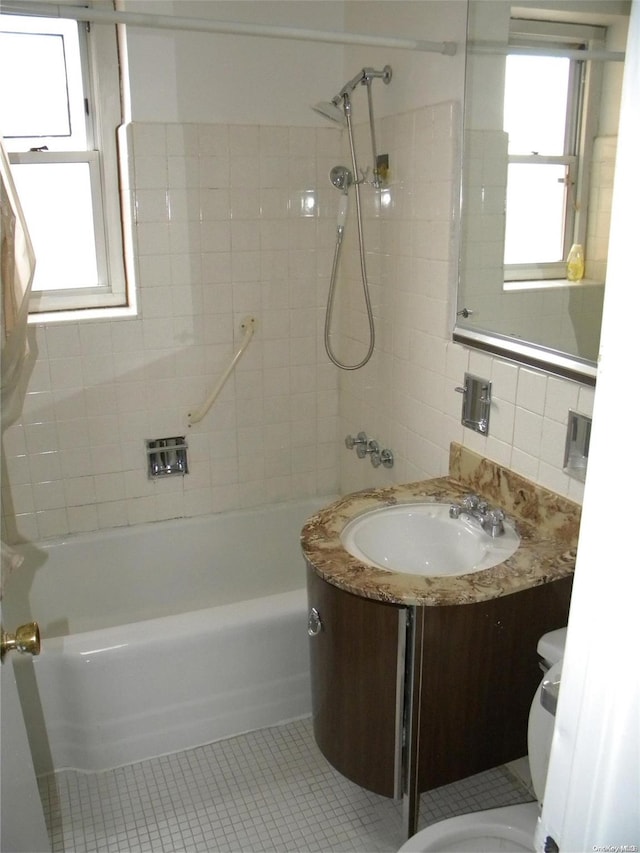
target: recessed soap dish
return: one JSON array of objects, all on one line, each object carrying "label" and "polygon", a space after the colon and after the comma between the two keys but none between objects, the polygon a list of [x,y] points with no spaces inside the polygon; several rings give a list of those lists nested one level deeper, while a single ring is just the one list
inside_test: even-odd
[{"label": "recessed soap dish", "polygon": [[563,471],[568,475],[583,482],[585,482],[590,442],[592,419],[569,409],[569,411]]},{"label": "recessed soap dish", "polygon": [[148,466],[147,470],[149,479],[171,475],[184,475],[188,473],[187,451],[188,447],[184,436],[162,438],[146,440],[146,449]]},{"label": "recessed soap dish", "polygon": [[469,373],[464,373],[464,386],[454,388],[457,392],[463,394],[461,421],[463,425],[484,435],[488,435],[491,400],[491,382]]}]

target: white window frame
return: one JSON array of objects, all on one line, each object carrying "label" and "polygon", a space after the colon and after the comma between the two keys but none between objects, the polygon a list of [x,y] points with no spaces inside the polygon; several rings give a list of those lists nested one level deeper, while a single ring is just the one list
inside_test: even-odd
[{"label": "white window frame", "polygon": [[[127,226],[131,223],[126,209],[127,197],[120,189],[120,173],[126,166],[125,151],[119,151],[125,136],[122,116],[120,66],[116,25],[78,22],[78,28],[88,114],[87,127],[87,148],[80,151],[16,151],[8,153],[11,164],[76,162],[89,164],[99,278],[99,285],[95,287],[40,291],[31,293],[29,323],[135,315],[137,310],[133,277],[125,256],[125,239],[129,247]],[[57,20],[40,18],[54,31]],[[47,144],[47,139],[37,140],[34,147]]]},{"label": "white window frame", "polygon": [[[504,283],[566,279],[566,257],[572,243],[579,243],[586,247],[587,217],[590,166],[601,91],[601,64],[572,58],[569,85],[570,90],[564,149],[564,153],[558,156],[528,155],[508,155],[508,163],[563,164],[566,170],[565,179],[566,192],[563,258],[554,263],[504,264]],[[606,31],[604,27],[533,20],[512,19],[510,23],[509,47],[530,48],[532,55],[556,48],[595,50],[604,48]]]}]

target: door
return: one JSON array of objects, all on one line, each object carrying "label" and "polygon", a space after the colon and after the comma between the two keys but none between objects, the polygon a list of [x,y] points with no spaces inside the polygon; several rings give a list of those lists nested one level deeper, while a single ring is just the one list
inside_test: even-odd
[{"label": "door", "polygon": [[398,683],[400,631],[404,640],[404,623],[400,621],[403,608],[360,597],[334,587],[308,568],[307,578],[310,613],[310,652],[314,733],[317,744],[326,758],[342,775],[371,791],[390,797],[398,794],[402,721],[403,684]]},{"label": "door", "polygon": [[[46,829],[42,807],[29,747],[23,715],[18,695],[12,659],[19,652],[11,651],[3,657],[0,667],[0,743],[1,765],[0,810],[0,853],[44,853],[51,849]],[[2,615],[0,602],[0,621]]]}]

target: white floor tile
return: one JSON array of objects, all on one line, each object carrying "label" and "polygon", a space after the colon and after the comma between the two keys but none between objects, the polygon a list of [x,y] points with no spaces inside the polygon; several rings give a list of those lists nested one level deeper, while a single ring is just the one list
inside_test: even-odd
[{"label": "white floor tile", "polygon": [[[305,719],[98,774],[63,771],[39,781],[54,853],[249,853],[330,853],[392,853],[402,844],[401,804],[366,791],[343,777],[328,764],[314,742],[311,721]],[[501,767],[421,795],[420,827],[465,812],[530,800],[529,792]]]}]

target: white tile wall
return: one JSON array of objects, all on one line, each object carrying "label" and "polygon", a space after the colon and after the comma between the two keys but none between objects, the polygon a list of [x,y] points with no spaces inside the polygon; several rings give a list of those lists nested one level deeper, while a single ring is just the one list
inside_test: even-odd
[{"label": "white tile wall", "polygon": [[[38,355],[21,420],[4,437],[3,522],[7,538],[41,538],[74,532],[204,513],[315,494],[334,493],[337,487],[337,375],[328,371],[316,338],[323,297],[317,281],[321,253],[317,237],[326,212],[320,187],[326,179],[325,166],[335,155],[338,133],[329,129],[212,125],[133,124],[131,178],[141,313],[136,319],[37,326]],[[185,477],[148,481],[143,439],[187,434],[191,472]],[[205,398],[232,356],[239,340],[241,320],[249,313],[257,318],[256,335],[212,410],[200,424],[187,428],[187,412]]]},{"label": "white tile wall", "polygon": [[[390,470],[376,469],[345,448],[341,449],[341,491],[346,492],[365,487],[446,474],[450,441],[458,441],[545,486],[581,503],[584,485],[562,472],[566,427],[570,408],[591,416],[594,390],[451,343],[457,258],[455,206],[458,189],[457,141],[460,137],[457,105],[445,103],[382,120],[377,134],[379,151],[390,154],[390,204],[384,207],[370,204],[368,210],[380,232],[379,244],[368,244],[368,252],[379,256],[369,269],[373,293],[379,288],[377,323],[378,348],[366,368],[340,376],[340,427],[343,435],[363,430],[395,453],[395,467]],[[455,390],[467,370],[491,380],[493,400],[488,438],[460,425],[461,397]],[[350,300],[358,300],[358,269],[352,267]],[[489,268],[492,261],[488,252],[479,266]],[[490,168],[486,162],[477,168]]]},{"label": "white tile wall", "polygon": [[614,175],[617,147],[617,136],[605,136],[595,138],[591,171],[590,192],[590,207],[587,231],[587,244],[589,253],[585,261],[585,276],[601,281],[605,281],[608,250]]},{"label": "white tile wall", "polygon": [[[246,506],[440,475],[447,471],[449,443],[454,439],[579,502],[583,486],[561,472],[568,408],[591,414],[593,390],[464,349],[450,341],[455,290],[458,105],[443,103],[380,120],[377,130],[378,151],[390,156],[390,186],[384,195],[363,187],[368,269],[377,335],[375,356],[363,370],[342,372],[329,363],[322,344],[325,305],[334,246],[338,195],[327,179],[332,165],[350,162],[344,134],[331,128],[150,124],[133,124],[132,185],[141,311],[139,318],[36,326],[38,354],[21,420],[3,436],[3,537],[33,539]],[[335,316],[334,343],[340,357],[360,359],[367,340],[352,198]],[[144,438],[188,434],[190,475],[150,482],[146,476]],[[491,379],[494,397],[489,438],[461,427],[459,385],[466,369]],[[254,339],[209,415],[189,431],[186,413],[205,398],[232,355],[246,314],[259,320]],[[394,469],[376,469],[344,448],[344,436],[363,430],[395,453]],[[366,166],[369,144],[358,127],[359,151]]]}]

